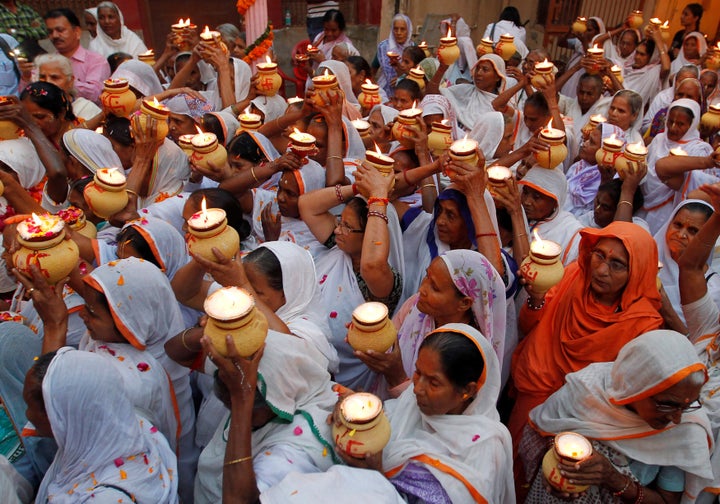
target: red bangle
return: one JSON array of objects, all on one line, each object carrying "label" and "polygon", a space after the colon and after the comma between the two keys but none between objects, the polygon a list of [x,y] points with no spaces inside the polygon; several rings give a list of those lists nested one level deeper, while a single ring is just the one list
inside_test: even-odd
[{"label": "red bangle", "polygon": [[405,169],[407,170],[403,170],[403,178],[405,182],[408,186],[413,186],[417,187],[417,184],[413,184],[408,180],[407,175],[407,171],[409,170]]},{"label": "red bangle", "polygon": [[491,233],[479,233],[475,235],[476,239],[479,238],[483,237],[487,237],[491,236],[493,237],[497,237],[497,233],[493,232]]},{"label": "red bangle", "polygon": [[357,184],[355,183],[353,183],[351,187],[352,187],[353,196],[359,194],[359,189],[358,191]]},{"label": "red bangle", "polygon": [[368,205],[377,204],[384,205],[382,206],[387,206],[389,203],[389,199],[387,198],[374,197],[370,197],[367,202]]},{"label": "red bangle", "polygon": [[341,184],[336,184],[335,189],[336,197],[339,203],[345,203],[345,200],[342,194],[341,190],[342,186]]}]

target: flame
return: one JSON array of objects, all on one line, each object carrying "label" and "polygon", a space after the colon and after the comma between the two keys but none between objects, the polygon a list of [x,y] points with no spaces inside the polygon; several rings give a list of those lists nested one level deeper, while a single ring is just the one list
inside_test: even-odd
[{"label": "flame", "polygon": [[548,130],[552,129],[552,125],[553,119],[551,118],[548,123],[546,127],[547,131]]},{"label": "flame", "polygon": [[380,155],[383,153],[376,142],[373,142],[375,147],[375,151]]},{"label": "flame", "polygon": [[202,134],[203,132],[200,127],[196,125],[195,127],[196,127],[197,134]]},{"label": "flame", "polygon": [[613,142],[617,140],[616,138],[616,134],[614,133],[607,139],[609,142]]},{"label": "flame", "polygon": [[271,65],[272,61],[269,55],[266,55],[266,63]]},{"label": "flame", "polygon": [[718,42],[716,47],[719,52],[720,50],[720,42]]},{"label": "flame", "polygon": [[208,26],[209,25],[206,25],[202,33],[204,35],[210,35],[210,30]]},{"label": "flame", "polygon": [[159,103],[156,97],[153,97],[153,104],[155,107],[159,107],[160,105],[160,101]]},{"label": "flame", "polygon": [[422,40],[420,44],[418,45],[422,47],[424,46],[427,46],[427,42],[424,40]]},{"label": "flame", "polygon": [[616,65],[614,65],[611,67],[611,71],[616,73],[621,71],[620,67]]},{"label": "flame", "polygon": [[331,76],[330,75],[328,68],[325,68],[325,70],[323,76],[327,77]]},{"label": "flame", "polygon": [[540,242],[542,242],[543,241],[539,235],[539,234],[537,231],[537,229],[533,229],[533,233],[535,241]]},{"label": "flame", "polygon": [[452,37],[452,33],[451,28],[449,25],[447,33],[446,38],[450,38]]},{"label": "flame", "polygon": [[244,108],[243,114],[247,114],[246,115],[251,113],[250,107],[249,104],[246,108],[245,110]]},{"label": "flame", "polygon": [[105,171],[108,174],[112,174],[117,171],[118,171],[118,168],[116,167],[109,167],[111,168],[106,168]]},{"label": "flame", "polygon": [[462,141],[465,142],[468,140],[468,134],[466,133]]},{"label": "flame", "polygon": [[447,126],[449,125],[449,121],[446,119],[442,119],[440,122],[442,125]]},{"label": "flame", "polygon": [[594,50],[598,50],[599,48],[597,44],[594,44],[593,47]]},{"label": "flame", "polygon": [[309,51],[313,49],[313,46],[310,44],[307,45],[307,50]]},{"label": "flame", "polygon": [[298,135],[302,133],[295,127],[293,127],[293,130],[294,134],[298,134]]},{"label": "flame", "polygon": [[37,214],[33,212],[32,215],[32,220],[34,225],[40,227],[42,227],[43,221]]},{"label": "flame", "polygon": [[365,84],[370,85],[372,85],[373,84],[371,80],[370,79],[366,79],[365,82]]},{"label": "flame", "polygon": [[669,22],[666,20],[661,26],[662,29],[667,29],[669,26]]},{"label": "flame", "polygon": [[424,73],[424,72],[423,68],[419,65],[413,69],[418,72]]},{"label": "flame", "polygon": [[208,219],[207,210],[206,198],[204,196],[201,203],[201,212],[204,219],[206,220]]},{"label": "flame", "polygon": [[417,106],[417,102],[415,99],[413,102],[412,109],[415,110]]},{"label": "flame", "polygon": [[548,63],[549,63],[547,58],[546,57],[542,63],[539,64],[541,65],[545,65],[546,67]]}]

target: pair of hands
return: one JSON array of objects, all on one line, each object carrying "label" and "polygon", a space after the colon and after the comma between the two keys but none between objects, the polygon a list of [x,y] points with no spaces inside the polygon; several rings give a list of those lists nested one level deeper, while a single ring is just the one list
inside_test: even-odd
[{"label": "pair of hands", "polygon": [[35,124],[34,120],[26,108],[22,105],[17,97],[13,96],[7,96],[5,97],[8,101],[0,106],[0,120],[10,121],[16,124],[22,128],[26,128],[27,126]]},{"label": "pair of hands", "polygon": [[[596,451],[590,457],[580,462],[576,462],[565,460],[561,460],[558,466],[563,477],[567,479],[569,483],[580,486],[606,486],[612,491],[618,491],[622,489],[627,481],[628,476],[625,476],[618,472],[606,457]],[[584,495],[584,492],[578,493],[573,493],[561,492],[552,487],[547,480],[543,478],[543,483],[547,492],[556,497],[565,500],[574,500]]]}]

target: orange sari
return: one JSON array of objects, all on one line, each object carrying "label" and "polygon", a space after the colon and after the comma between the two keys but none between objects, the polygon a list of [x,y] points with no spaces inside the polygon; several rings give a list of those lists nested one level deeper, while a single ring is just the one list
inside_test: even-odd
[{"label": "orange sari", "polygon": [[[650,234],[635,224],[624,222],[614,222],[603,229],[586,228],[580,231],[582,237],[578,260],[566,268],[562,281],[548,292],[544,309],[540,312],[531,312],[525,305],[520,313],[521,328],[536,313],[540,318],[514,352],[511,371],[517,397],[509,424],[515,447],[521,438],[530,410],[542,403],[565,383],[565,374],[581,370],[591,363],[613,361],[622,347],[637,336],[663,326],[663,319],[658,311],[661,303],[656,283],[658,258],[657,246]],[[628,280],[617,308],[603,305],[596,301],[590,289],[590,259],[593,248],[601,238],[616,238],[621,240],[629,255]]]}]

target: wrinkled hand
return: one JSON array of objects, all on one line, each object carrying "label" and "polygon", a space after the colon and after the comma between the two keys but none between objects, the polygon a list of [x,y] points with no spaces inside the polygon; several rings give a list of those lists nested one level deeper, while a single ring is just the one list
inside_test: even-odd
[{"label": "wrinkled hand", "polygon": [[492,194],[497,206],[501,206],[511,213],[521,211],[521,201],[520,192],[515,177],[511,177],[505,180],[505,185],[500,187],[493,187]]},{"label": "wrinkled hand", "polygon": [[344,95],[341,90],[333,90],[329,91],[319,90],[314,90],[314,96],[319,96],[321,99],[322,105],[321,105],[314,101],[314,105],[317,111],[321,113],[328,123],[333,122],[338,123],[342,123],[342,115],[344,99]]},{"label": "wrinkled hand", "polygon": [[601,178],[601,184],[608,182],[614,178],[616,173],[617,173],[614,167],[611,165],[597,164],[597,169],[600,174]]},{"label": "wrinkled hand", "polygon": [[272,205],[268,203],[263,206],[261,213],[261,220],[263,231],[265,241],[277,241],[280,237],[282,225],[282,216],[279,211],[278,213],[272,213]]},{"label": "wrinkled hand", "polygon": [[211,275],[213,279],[224,287],[233,286],[244,287],[249,283],[241,260],[238,260],[234,257],[227,257],[218,249],[213,247],[212,251],[219,262],[210,261],[198,255],[191,254],[196,263]]},{"label": "wrinkled hand", "polygon": [[[153,157],[165,139],[157,140],[156,138],[159,121],[155,118],[145,114],[136,113],[131,116],[131,132],[134,139],[135,151],[135,156],[149,158]],[[148,127],[143,129],[142,121],[148,121],[144,124]]]},{"label": "wrinkled hand", "polygon": [[5,98],[10,101],[0,106],[0,120],[5,120],[10,121],[22,127],[24,127],[31,123],[33,120],[25,108],[15,96],[6,96]]},{"label": "wrinkled hand", "polygon": [[13,267],[12,272],[15,277],[26,288],[26,293],[33,302],[33,305],[46,326],[58,327],[67,324],[68,312],[63,297],[63,292],[65,285],[69,280],[69,278],[64,278],[54,286],[50,285],[36,264],[30,265],[30,276]]},{"label": "wrinkled hand", "polygon": [[631,171],[625,172],[624,176],[623,185],[627,184],[629,188],[630,187],[637,188],[645,177],[647,173],[647,163],[644,161],[640,161],[642,162],[633,163],[633,170]]},{"label": "wrinkled hand", "polygon": [[337,444],[335,450],[336,454],[344,461],[346,465],[357,468],[374,470],[382,472],[383,468],[382,463],[382,457],[383,451],[376,453],[366,453],[363,458],[359,458],[353,457],[344,452]]},{"label": "wrinkled hand", "polygon": [[485,158],[481,150],[477,148],[478,163],[474,166],[464,162],[451,160],[449,167],[450,171],[454,173],[452,180],[459,190],[469,198],[476,196],[482,197],[487,184],[487,173],[484,168]]},{"label": "wrinkled hand", "polygon": [[302,158],[293,152],[289,150],[284,152],[281,156],[272,162],[271,161],[271,165],[276,172],[287,170],[297,170],[301,169],[303,165]]},{"label": "wrinkled hand", "polygon": [[253,401],[257,384],[257,375],[259,364],[264,352],[265,344],[254,354],[248,358],[241,357],[238,353],[232,337],[226,335],[227,357],[220,355],[208,336],[202,336],[201,343],[204,351],[218,368],[218,376],[225,383],[231,396],[241,398],[242,400]]},{"label": "wrinkled hand", "polygon": [[561,475],[568,479],[569,483],[576,485],[585,485],[594,486],[607,485],[613,480],[623,479],[622,477],[613,466],[607,458],[598,452],[594,451],[592,455],[581,462],[577,462],[561,459],[558,466],[560,470]]}]

